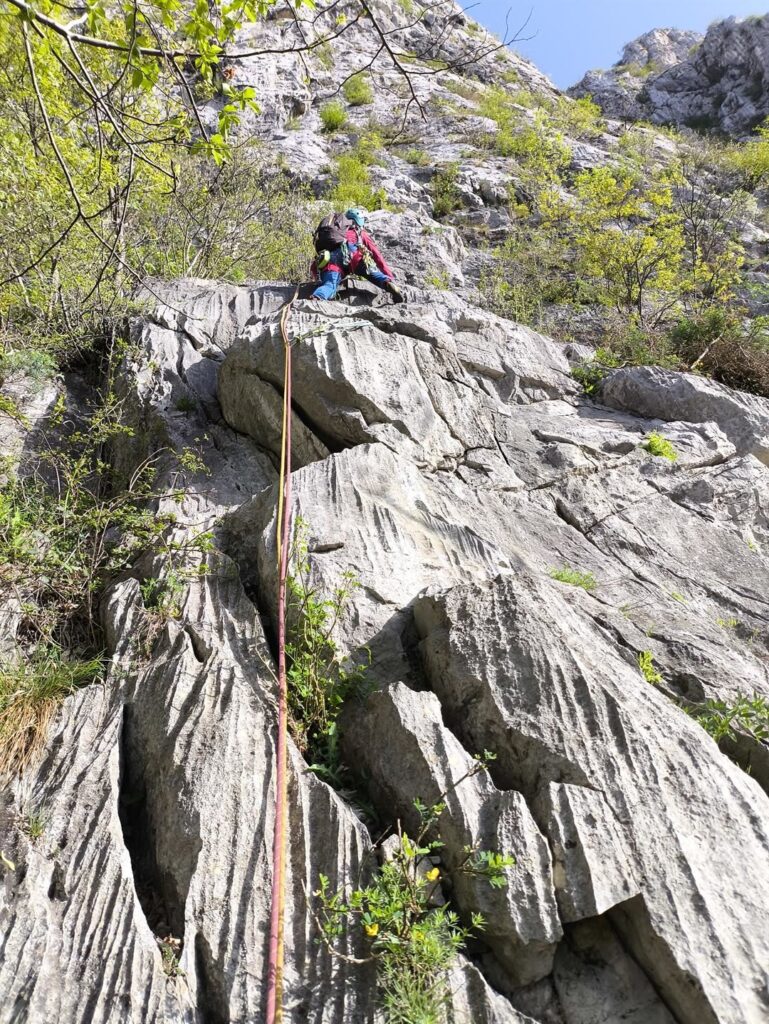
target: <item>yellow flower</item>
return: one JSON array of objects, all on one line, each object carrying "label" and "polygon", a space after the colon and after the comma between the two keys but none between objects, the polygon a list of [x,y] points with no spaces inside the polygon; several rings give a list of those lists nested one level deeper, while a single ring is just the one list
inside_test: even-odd
[{"label": "yellow flower", "polygon": [[430,870],[426,872],[426,877],[428,881],[434,881],[438,879],[440,873],[438,868],[436,866]]},{"label": "yellow flower", "polygon": [[366,934],[370,937],[375,937],[378,933],[379,928],[378,924],[374,923],[372,924],[364,925]]}]

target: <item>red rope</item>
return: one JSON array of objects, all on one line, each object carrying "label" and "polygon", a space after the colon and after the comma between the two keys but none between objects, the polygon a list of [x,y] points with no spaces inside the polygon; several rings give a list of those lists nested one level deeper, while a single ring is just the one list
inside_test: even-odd
[{"label": "red rope", "polygon": [[278,730],[276,754],[276,803],[273,844],[273,867],[267,985],[267,1024],[280,1024],[283,1016],[282,1007],[284,951],[285,868],[287,802],[287,691],[285,646],[286,634],[286,583],[289,554],[291,477],[291,348],[287,327],[293,299],[284,307],[280,322],[285,354],[282,448],[281,453],[281,472],[276,533],[278,560]]}]

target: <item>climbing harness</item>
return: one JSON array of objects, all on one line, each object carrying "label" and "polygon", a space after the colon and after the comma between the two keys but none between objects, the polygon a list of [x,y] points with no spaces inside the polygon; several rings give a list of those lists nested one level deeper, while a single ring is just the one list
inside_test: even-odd
[{"label": "climbing harness", "polygon": [[284,307],[280,319],[280,331],[284,346],[284,377],[282,430],[276,537],[278,569],[278,730],[276,749],[276,801],[273,844],[273,868],[267,986],[267,1024],[280,1024],[283,1018],[282,1007],[284,953],[285,869],[287,805],[287,689],[285,644],[286,606],[286,584],[289,550],[289,531],[291,484],[291,342],[288,332],[288,323],[292,306],[298,295],[298,288],[292,298]]}]

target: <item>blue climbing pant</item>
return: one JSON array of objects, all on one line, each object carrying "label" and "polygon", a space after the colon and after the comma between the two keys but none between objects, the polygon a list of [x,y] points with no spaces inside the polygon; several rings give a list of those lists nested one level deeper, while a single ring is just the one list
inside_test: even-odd
[{"label": "blue climbing pant", "polygon": [[[320,283],[312,294],[313,298],[332,300],[336,295],[344,275],[339,270],[329,269],[320,271],[319,277]],[[391,279],[377,268],[366,269],[362,261],[355,272],[356,276],[364,277],[380,287],[383,287]],[[331,254],[331,264],[342,265],[343,254],[341,249],[336,249]],[[351,256],[357,249],[357,245],[349,245],[348,251]]]},{"label": "blue climbing pant", "polygon": [[[335,298],[343,276],[339,270],[320,271],[320,284],[312,294],[312,298],[325,299],[331,299]],[[355,275],[364,277],[381,288],[391,279],[379,269],[372,269]]]},{"label": "blue climbing pant", "polygon": [[342,273],[337,270],[324,270],[320,272],[320,285],[316,288],[312,294],[312,298],[323,299],[332,299],[335,297],[342,279]]}]

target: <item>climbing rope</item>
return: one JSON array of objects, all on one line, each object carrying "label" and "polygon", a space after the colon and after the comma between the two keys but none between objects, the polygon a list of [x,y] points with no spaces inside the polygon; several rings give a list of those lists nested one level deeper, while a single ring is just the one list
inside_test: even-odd
[{"label": "climbing rope", "polygon": [[[273,844],[273,874],[272,879],[270,933],[268,956],[266,1024],[280,1024],[283,1018],[283,1000],[286,825],[287,819],[287,730],[288,722],[285,642],[286,638],[286,587],[289,556],[291,477],[291,392],[292,378],[291,343],[288,326],[293,304],[298,296],[299,288],[283,308],[280,318],[280,331],[284,347],[284,377],[281,446],[276,537],[278,576],[278,731],[276,749],[276,799]],[[320,325],[297,337],[297,342],[328,331],[327,325]],[[346,329],[368,326],[367,320],[345,320]]]},{"label": "climbing rope", "polygon": [[282,1006],[284,951],[285,869],[287,804],[287,693],[285,648],[286,604],[286,584],[289,553],[290,498],[291,488],[291,342],[288,332],[288,323],[293,303],[297,297],[298,289],[283,309],[280,318],[280,331],[284,346],[284,381],[281,449],[276,536],[278,568],[278,730],[276,749],[276,800],[273,845],[273,868],[267,986],[267,1024],[280,1024],[283,1018]]}]

